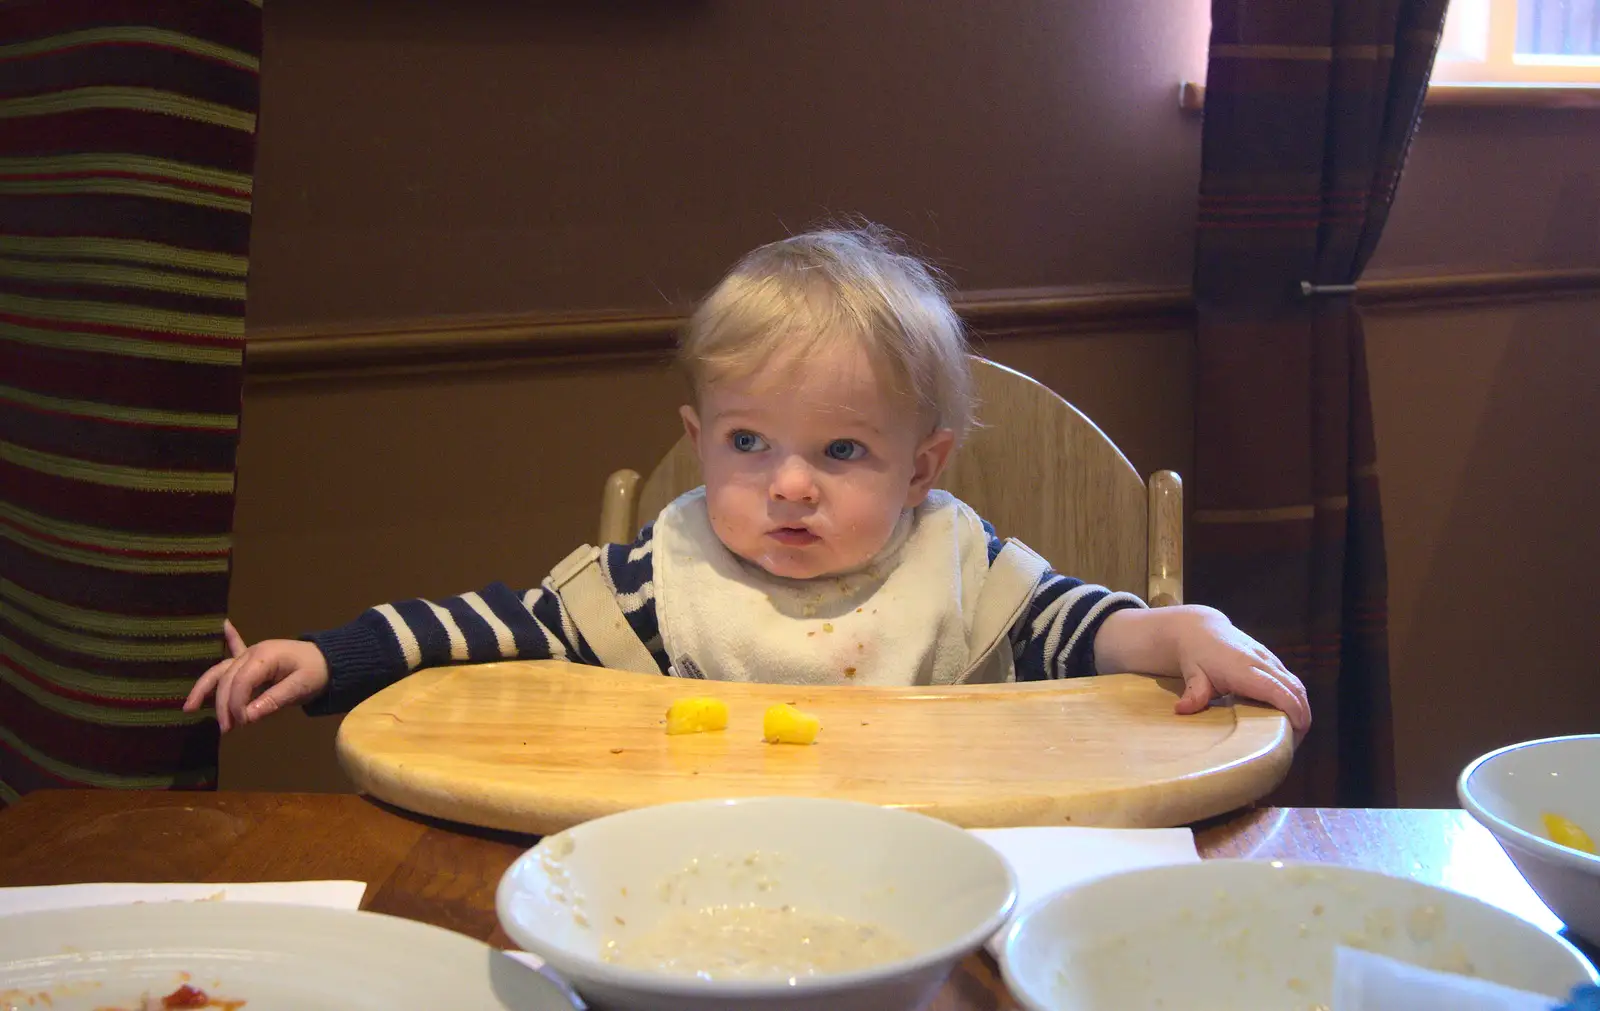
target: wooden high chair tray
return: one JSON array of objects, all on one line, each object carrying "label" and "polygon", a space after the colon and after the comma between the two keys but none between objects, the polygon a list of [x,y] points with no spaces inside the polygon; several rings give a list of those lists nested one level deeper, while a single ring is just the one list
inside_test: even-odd
[{"label": "wooden high chair tray", "polygon": [[[415,812],[486,827],[545,834],[606,814],[653,804],[694,799],[782,794],[835,797],[909,808],[967,827],[1073,824],[1136,827],[1177,826],[1236,809],[1270,792],[1287,774],[1293,748],[1287,719],[1276,710],[1240,703],[1181,718],[1173,713],[1178,682],[1127,674],[1042,683],[941,688],[803,687],[684,680],[545,661],[444,667],[421,671],[367,699],[344,718],[336,742],[341,763],[362,792]],[[668,737],[664,730],[664,711],[677,698],[712,694],[728,703],[731,725],[723,732]],[[770,745],[761,740],[765,708],[784,701],[821,716],[822,730],[814,746]]]}]

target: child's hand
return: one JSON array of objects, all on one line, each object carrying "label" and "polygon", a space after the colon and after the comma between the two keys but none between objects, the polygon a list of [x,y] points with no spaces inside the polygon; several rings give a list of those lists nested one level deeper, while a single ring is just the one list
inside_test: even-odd
[{"label": "child's hand", "polygon": [[[223,631],[232,658],[217,663],[198,679],[182,707],[184,711],[196,711],[214,692],[217,719],[222,731],[260,719],[285,707],[309,701],[322,693],[328,686],[329,673],[325,657],[317,646],[308,642],[288,640],[267,640],[248,647],[230,621],[225,621]],[[258,697],[257,691],[269,685]]]},{"label": "child's hand", "polygon": [[1186,688],[1175,709],[1181,715],[1202,711],[1216,697],[1229,693],[1268,703],[1286,714],[1298,740],[1309,728],[1311,716],[1305,687],[1266,647],[1233,625],[1223,613],[1207,606],[1181,605],[1155,608],[1118,610],[1106,617],[1096,635],[1094,645],[1097,670],[1103,673],[1134,671],[1165,676],[1182,676]]},{"label": "child's hand", "polygon": [[1222,613],[1210,608],[1185,608],[1184,621],[1176,630],[1177,662],[1186,688],[1175,710],[1186,715],[1201,711],[1220,695],[1233,694],[1271,704],[1285,713],[1298,737],[1305,734],[1312,719],[1305,687],[1270,650],[1231,623]]}]

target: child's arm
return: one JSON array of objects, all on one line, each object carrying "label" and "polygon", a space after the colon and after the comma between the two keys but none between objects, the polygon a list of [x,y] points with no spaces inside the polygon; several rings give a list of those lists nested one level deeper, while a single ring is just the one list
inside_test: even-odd
[{"label": "child's arm", "polygon": [[[184,705],[194,711],[215,691],[218,719],[223,729],[259,719],[287,706],[304,703],[312,715],[344,711],[410,673],[424,667],[514,659],[559,659],[596,666],[600,662],[569,618],[559,595],[548,579],[539,588],[519,593],[497,582],[481,591],[439,601],[413,600],[371,608],[349,625],[307,636],[306,641],[268,640],[246,648],[234,632],[229,639],[231,658],[211,668],[195,685]],[[609,545],[602,554],[602,570],[633,630],[648,647],[664,672],[666,666],[655,615],[650,527],[632,545]]]},{"label": "child's arm", "polygon": [[[1018,680],[1071,678],[1099,673],[1135,672],[1184,678],[1186,688],[1175,709],[1181,714],[1198,713],[1219,695],[1232,693],[1269,703],[1285,712],[1297,733],[1304,734],[1311,720],[1305,688],[1270,651],[1212,608],[1191,605],[1148,609],[1138,597],[1049,572],[1039,581],[1028,608],[1011,633]],[[986,523],[991,565],[1004,545]]]},{"label": "child's arm", "polygon": [[1218,696],[1231,693],[1271,704],[1284,712],[1298,735],[1308,730],[1311,718],[1305,687],[1270,650],[1232,624],[1219,610],[1205,606],[1185,605],[1153,609],[1120,611],[1105,618],[1092,641],[1096,668],[1103,673],[1129,671],[1184,678],[1185,690],[1176,707],[1180,714],[1199,712]]},{"label": "child's arm", "polygon": [[1142,609],[1145,604],[1132,594],[1116,592],[1050,571],[1038,584],[1026,612],[1012,631],[1012,643],[1018,680],[1062,679],[1096,674],[1095,643],[1100,628],[1113,615],[1129,609]]},{"label": "child's arm", "polygon": [[[1037,583],[1026,611],[1010,632],[1017,680],[1065,679],[1096,674],[1094,642],[1100,626],[1113,614],[1126,609],[1142,609],[1146,605],[1133,594],[1116,592],[1050,571]],[[983,525],[988,537],[988,559],[992,566],[1005,545],[986,520]]]}]

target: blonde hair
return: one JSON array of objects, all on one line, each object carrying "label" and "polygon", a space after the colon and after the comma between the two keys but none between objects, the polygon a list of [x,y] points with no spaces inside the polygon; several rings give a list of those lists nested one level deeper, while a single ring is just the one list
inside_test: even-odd
[{"label": "blonde hair", "polygon": [[837,340],[853,340],[883,370],[894,394],[909,396],[937,428],[950,428],[959,442],[973,425],[974,404],[967,340],[938,275],[923,261],[907,252],[897,236],[881,226],[865,226],[814,231],[761,246],[743,257],[697,307],[681,337],[678,356],[697,393],[703,384],[721,377],[746,376],[777,360],[803,361]]}]

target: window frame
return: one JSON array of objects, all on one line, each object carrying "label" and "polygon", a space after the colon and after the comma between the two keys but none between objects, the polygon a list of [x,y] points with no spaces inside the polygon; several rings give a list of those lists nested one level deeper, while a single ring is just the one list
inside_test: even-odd
[{"label": "window frame", "polygon": [[[1600,87],[1600,55],[1518,55],[1516,49],[1518,0],[1453,0],[1446,24],[1445,39],[1435,63],[1431,84],[1437,87],[1453,88],[1467,86],[1513,86]],[[1486,20],[1481,39],[1452,39],[1464,30],[1462,21],[1453,19],[1469,17]],[[1460,49],[1451,49],[1452,42],[1459,42]]]}]

